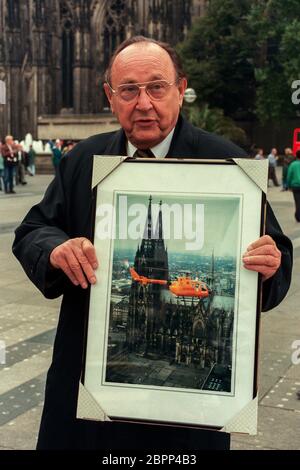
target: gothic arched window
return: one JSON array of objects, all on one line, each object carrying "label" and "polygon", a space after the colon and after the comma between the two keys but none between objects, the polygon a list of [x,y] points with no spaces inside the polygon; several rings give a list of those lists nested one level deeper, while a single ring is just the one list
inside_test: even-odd
[{"label": "gothic arched window", "polygon": [[63,94],[63,107],[68,108],[73,108],[73,66],[74,44],[74,37],[71,28],[65,27],[63,31],[62,40],[62,70],[63,84],[62,88]]},{"label": "gothic arched window", "polygon": [[9,26],[10,27],[19,27],[20,25],[20,11],[19,7],[20,7],[19,3],[14,0],[7,0],[7,18]]},{"label": "gothic arched window", "polygon": [[103,38],[104,50],[104,64],[105,68],[108,66],[110,58],[117,47],[125,38],[126,14],[126,5],[124,0],[116,0],[107,5],[107,10],[105,15],[104,26]]},{"label": "gothic arched window", "polygon": [[40,26],[46,22],[45,7],[45,0],[35,0],[34,18],[35,24],[38,26]]},{"label": "gothic arched window", "polygon": [[71,13],[66,5],[62,4],[61,7],[62,40],[62,107],[65,108],[73,108],[73,74],[74,52],[74,37]]}]

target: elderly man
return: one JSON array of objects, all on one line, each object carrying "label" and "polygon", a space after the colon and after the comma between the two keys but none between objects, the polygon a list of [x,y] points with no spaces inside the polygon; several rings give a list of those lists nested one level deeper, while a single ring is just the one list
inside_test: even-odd
[{"label": "elderly man", "polygon": [[[193,446],[189,439],[190,434],[184,429],[174,434],[173,428],[166,431],[163,426],[113,425],[75,420],[78,386],[80,378],[83,348],[84,324],[83,312],[88,301],[88,286],[96,282],[96,270],[99,263],[91,240],[93,198],[91,190],[92,160],[94,154],[163,157],[213,158],[242,157],[246,154],[235,145],[221,138],[193,127],[179,114],[187,81],[176,53],[167,45],[139,36],[128,40],[121,44],[113,56],[107,72],[104,88],[112,109],[121,124],[122,130],[94,136],[78,144],[61,162],[56,177],[49,187],[42,202],[31,209],[17,230],[13,250],[29,277],[47,298],[54,298],[63,294],[60,318],[54,348],[53,361],[48,374],[44,409],[37,448],[44,449],[67,448],[121,448],[130,436],[132,448],[146,449],[169,448],[187,449]],[[291,243],[283,234],[270,207],[268,207],[266,235],[252,243],[243,259],[246,268],[261,273],[264,281],[263,296],[263,309],[267,310],[276,306],[284,297],[289,287],[291,275],[292,253]],[[197,448],[226,448],[229,444],[228,434],[209,431],[198,431]],[[116,433],[114,439],[110,433]]]}]

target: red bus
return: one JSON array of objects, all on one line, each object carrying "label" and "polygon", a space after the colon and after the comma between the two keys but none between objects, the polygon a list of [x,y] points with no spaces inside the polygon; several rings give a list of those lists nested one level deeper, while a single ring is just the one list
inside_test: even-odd
[{"label": "red bus", "polygon": [[296,153],[299,149],[300,151],[300,128],[296,128],[295,130],[294,128],[293,141],[293,155],[296,156]]}]

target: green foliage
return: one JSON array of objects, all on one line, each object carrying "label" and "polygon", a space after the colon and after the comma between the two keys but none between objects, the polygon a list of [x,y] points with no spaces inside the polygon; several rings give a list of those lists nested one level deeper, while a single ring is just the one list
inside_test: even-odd
[{"label": "green foliage", "polygon": [[288,81],[290,82],[296,79],[300,79],[300,19],[294,19],[291,23],[286,26],[281,42],[280,53],[285,75]]},{"label": "green foliage", "polygon": [[249,15],[249,23],[258,31],[257,38],[257,47],[255,61],[256,93],[256,115],[262,123],[272,120],[277,127],[288,117],[295,115],[296,109],[291,100],[291,85],[293,81],[300,77],[299,37],[300,31],[300,23],[294,18],[300,15],[300,4],[298,0],[269,0],[262,2],[258,2]]},{"label": "green foliage", "polygon": [[212,132],[222,136],[242,146],[246,145],[247,141],[246,135],[243,129],[239,128],[231,118],[224,116],[223,110],[217,108],[211,109],[207,104],[200,107],[196,105],[184,107],[184,112],[190,122],[197,127],[199,127],[209,132]]},{"label": "green foliage", "polygon": [[253,54],[254,42],[249,40],[250,31],[245,18],[249,8],[250,0],[239,1],[233,0],[215,0],[210,2],[210,6],[207,15],[196,22],[186,40],[178,46],[178,51],[181,56],[185,68],[188,74],[190,86],[195,88],[200,101],[209,103],[212,107],[223,108],[227,114],[237,118],[251,114],[254,100],[254,86],[255,80],[253,66]]},{"label": "green foliage", "polygon": [[279,125],[285,118],[296,114],[296,109],[291,100],[291,83],[300,78],[300,0],[211,0],[206,16],[195,22],[185,41],[177,46],[189,78],[189,86],[195,88],[199,103],[208,103],[210,107],[223,109],[225,114],[235,119],[245,119],[258,118],[262,123],[271,120]]}]

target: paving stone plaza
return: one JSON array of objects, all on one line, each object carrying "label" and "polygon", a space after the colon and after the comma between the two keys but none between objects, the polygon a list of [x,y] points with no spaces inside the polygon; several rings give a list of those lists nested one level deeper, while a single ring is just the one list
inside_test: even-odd
[{"label": "paving stone plaza", "polygon": [[[15,194],[7,195],[0,191],[0,284],[1,288],[0,303],[0,345],[6,346],[5,357],[2,346],[0,361],[0,450],[35,449],[38,429],[42,408],[46,373],[51,361],[52,347],[56,329],[60,299],[46,300],[30,282],[11,252],[14,230],[32,205],[40,200],[47,185],[52,179],[52,175],[38,175],[28,179],[28,186],[18,186]],[[292,285],[286,298],[277,308],[262,315],[259,369],[259,397],[258,436],[232,435],[232,449],[295,449],[300,449],[300,401],[297,397],[297,392],[300,388],[300,365],[292,364],[292,345],[295,340],[300,340],[300,290],[300,225],[293,220],[294,204],[291,192],[281,192],[279,188],[270,186],[268,198],[284,231],[293,240],[295,261]]]}]

